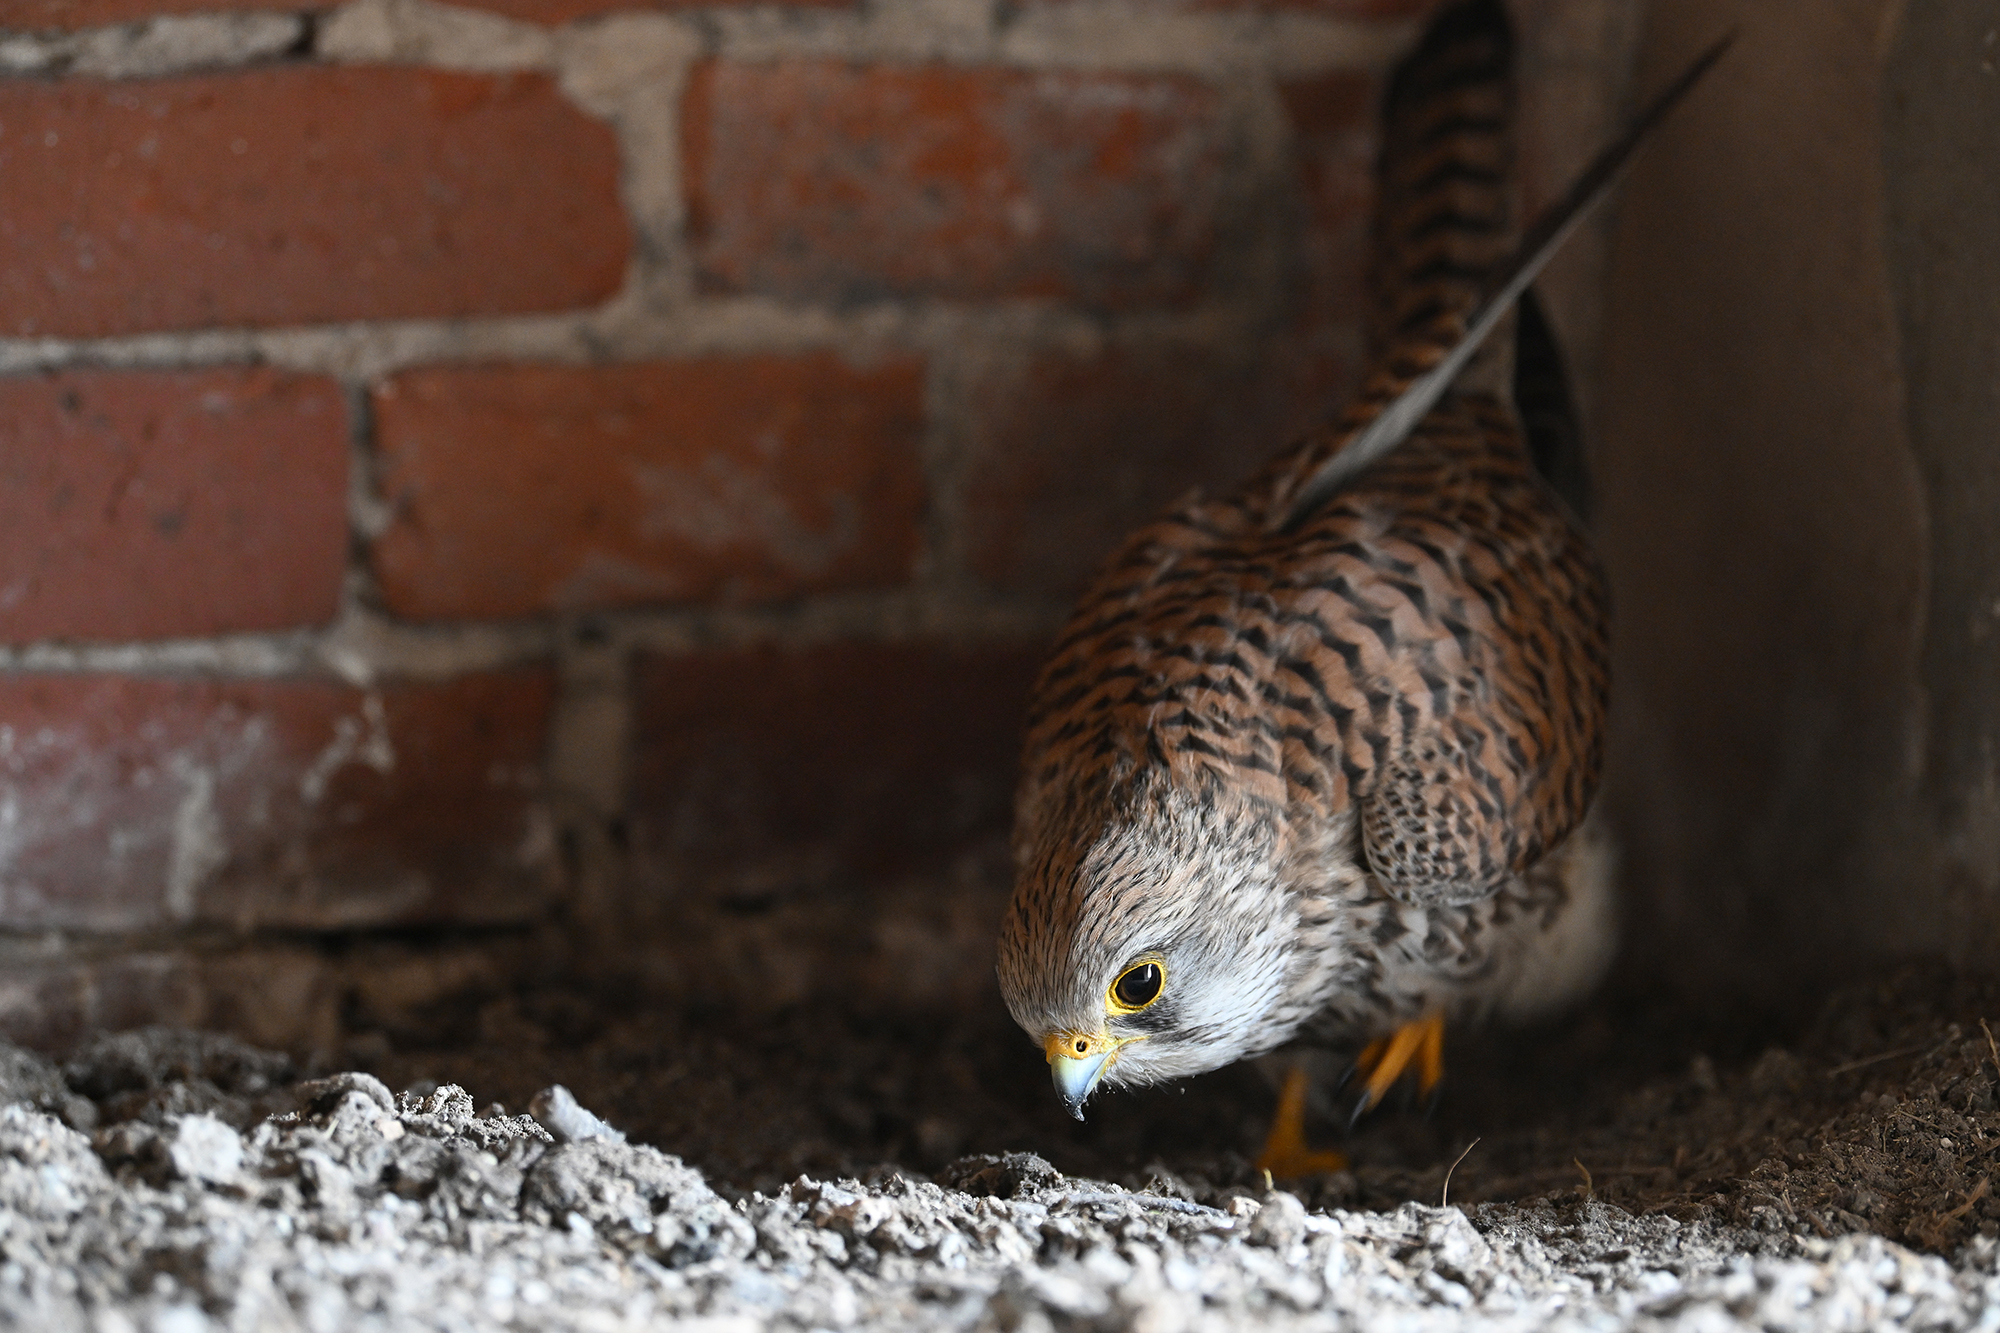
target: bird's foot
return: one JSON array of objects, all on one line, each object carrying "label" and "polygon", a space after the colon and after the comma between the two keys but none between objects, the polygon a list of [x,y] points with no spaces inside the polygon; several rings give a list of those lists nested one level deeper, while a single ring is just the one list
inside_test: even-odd
[{"label": "bird's foot", "polygon": [[1265,1147],[1255,1163],[1256,1168],[1274,1179],[1294,1179],[1337,1172],[1347,1169],[1349,1159],[1338,1151],[1312,1151],[1306,1145],[1304,1131],[1307,1077],[1303,1069],[1295,1065],[1288,1070]]},{"label": "bird's foot", "polygon": [[1433,1095],[1443,1075],[1442,1051],[1444,1024],[1443,1013],[1434,1012],[1401,1027],[1389,1037],[1371,1043],[1357,1056],[1356,1069],[1365,1076],[1362,1090],[1352,1115],[1352,1121],[1357,1121],[1369,1109],[1380,1102],[1405,1074],[1414,1072],[1419,1094],[1427,1098]]}]

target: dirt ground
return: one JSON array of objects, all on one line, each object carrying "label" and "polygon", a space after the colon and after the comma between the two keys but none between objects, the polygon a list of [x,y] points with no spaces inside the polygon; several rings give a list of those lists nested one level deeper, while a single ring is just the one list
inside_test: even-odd
[{"label": "dirt ground", "polygon": [[[1350,1153],[1352,1173],[1291,1186],[1314,1207],[1391,1209],[1407,1201],[1439,1203],[1452,1161],[1450,1198],[1467,1203],[1589,1196],[1638,1213],[1829,1237],[1869,1230],[1916,1249],[1947,1254],[1975,1235],[2000,1232],[2000,1201],[1989,1180],[2000,1171],[2000,1053],[1981,1023],[2000,1029],[2000,985],[1916,967],[1836,994],[1808,1024],[1743,1027],[1630,1004],[1601,1006],[1546,1029],[1448,1037],[1446,1084],[1431,1110],[1390,1104],[1345,1135],[1339,1118],[1321,1117],[1316,1141]],[[676,1151],[726,1189],[774,1189],[801,1173],[854,1175],[889,1165],[930,1175],[967,1151],[1032,1151],[1071,1173],[1142,1187],[1161,1176],[1198,1199],[1262,1186],[1250,1168],[1274,1101],[1269,1078],[1243,1066],[1178,1086],[1100,1096],[1079,1126],[1056,1105],[1041,1057],[1000,1012],[926,1022],[803,1011],[749,1022],[723,1012],[627,1012],[578,992],[546,991],[493,1001],[438,1032],[375,1033],[349,1052],[395,1087],[427,1079],[457,1082],[517,1106],[540,1085],[559,1080],[636,1139]]]},{"label": "dirt ground", "polygon": [[1910,972],[1841,993],[1802,1026],[1701,1023],[1634,1005],[1608,1005],[1541,1032],[1459,1036],[1445,1094],[1430,1112],[1386,1107],[1343,1136],[1331,1119],[1317,1130],[1352,1153],[1352,1171],[1271,1191],[1248,1168],[1273,1098],[1256,1070],[1234,1069],[1176,1088],[1102,1098],[1082,1126],[1061,1114],[1037,1054],[997,1013],[926,1023],[809,1010],[765,1020],[637,1005],[614,994],[545,986],[358,1031],[344,1049],[307,1061],[208,1034],[154,1029],[93,1039],[60,1063],[0,1045],[0,1328],[110,1333],[701,1329],[948,1328],[977,1333],[1174,1333],[1241,1328],[1779,1330],[2000,1328],[2000,1218],[1989,1184],[2000,1145],[1999,987]]}]

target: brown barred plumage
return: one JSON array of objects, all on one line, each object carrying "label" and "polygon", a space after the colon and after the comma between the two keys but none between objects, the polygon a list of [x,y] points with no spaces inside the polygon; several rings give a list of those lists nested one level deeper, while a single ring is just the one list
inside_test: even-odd
[{"label": "brown barred plumage", "polygon": [[[1033,692],[1017,811],[1017,885],[1000,941],[999,976],[1012,1014],[1046,1049],[1074,1110],[1095,1082],[1146,1082],[1215,1067],[1301,1038],[1359,1044],[1429,1011],[1533,1010],[1592,982],[1610,941],[1605,856],[1583,826],[1599,778],[1608,692],[1608,600],[1603,574],[1580,523],[1537,471],[1501,353],[1484,351],[1405,440],[1317,504],[1310,487],[1345,444],[1455,346],[1518,241],[1511,190],[1511,38],[1500,0],[1463,0],[1446,8],[1395,77],[1386,100],[1375,247],[1374,368],[1341,421],[1280,454],[1231,496],[1193,500],[1131,535],[1105,564],[1069,621]],[[1164,970],[1156,999],[1134,1010],[1109,993],[1122,974],[1143,964]],[[1535,360],[1538,414],[1562,417],[1545,346]]]}]

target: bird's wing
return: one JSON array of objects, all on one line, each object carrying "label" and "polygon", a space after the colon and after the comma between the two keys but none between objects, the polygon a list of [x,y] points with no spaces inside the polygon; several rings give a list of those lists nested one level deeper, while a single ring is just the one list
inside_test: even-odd
[{"label": "bird's wing", "polygon": [[1297,537],[1303,549],[1327,553],[1301,568],[1339,569],[1337,580],[1318,574],[1315,610],[1330,642],[1357,646],[1337,667],[1349,694],[1344,751],[1360,769],[1348,781],[1369,868],[1390,892],[1414,902],[1460,902],[1480,898],[1535,864],[1581,822],[1597,787],[1608,697],[1608,603],[1603,576],[1587,539],[1532,468],[1515,415],[1497,397],[1454,396],[1425,422],[1408,446],[1358,481]]},{"label": "bird's wing", "polygon": [[1591,485],[1581,428],[1571,391],[1566,360],[1533,288],[1522,295],[1517,315],[1512,389],[1514,402],[1535,468],[1586,528],[1591,520]]}]

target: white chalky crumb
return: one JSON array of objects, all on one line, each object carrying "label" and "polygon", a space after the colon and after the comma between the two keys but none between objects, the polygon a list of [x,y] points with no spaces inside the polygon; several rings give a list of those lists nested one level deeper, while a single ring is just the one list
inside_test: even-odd
[{"label": "white chalky crumb", "polygon": [[578,1142],[591,1139],[606,1139],[616,1142],[625,1142],[624,1135],[578,1103],[566,1087],[556,1084],[539,1092],[530,1103],[529,1114],[560,1142]]}]

